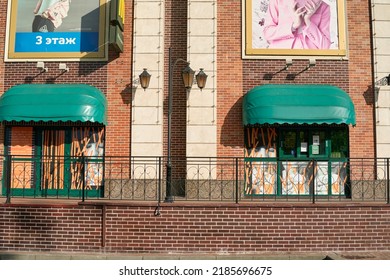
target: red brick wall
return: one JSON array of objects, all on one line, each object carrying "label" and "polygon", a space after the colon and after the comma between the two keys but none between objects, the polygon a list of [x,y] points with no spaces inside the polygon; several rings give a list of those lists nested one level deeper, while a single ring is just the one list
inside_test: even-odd
[{"label": "red brick wall", "polygon": [[217,102],[218,126],[218,156],[243,156],[243,133],[241,109],[242,103],[242,96],[249,90],[255,86],[265,84],[328,84],[337,86],[346,91],[351,97],[355,106],[357,121],[356,127],[350,129],[350,157],[375,157],[374,131],[372,81],[372,71],[370,37],[369,2],[364,0],[352,1],[346,1],[347,34],[348,46],[348,59],[344,60],[337,59],[333,60],[317,59],[316,66],[307,71],[302,73],[294,79],[289,79],[286,75],[301,72],[308,64],[308,59],[293,59],[293,67],[276,75],[270,80],[265,78],[267,74],[277,72],[285,66],[285,59],[241,59],[242,47],[242,12],[241,1],[228,1],[218,0],[218,34],[217,43],[218,47],[217,58],[218,98]]},{"label": "red brick wall", "polygon": [[[357,206],[323,205],[292,205],[286,204],[264,205],[258,204],[238,205],[163,205],[160,216],[154,216],[155,206],[140,205],[130,206],[117,206],[110,204],[103,210],[103,205],[45,206],[0,205],[0,250],[20,250],[78,252],[162,253],[174,252],[189,253],[219,253],[223,252],[240,253],[251,253],[271,251],[341,251],[390,250],[390,208],[386,205],[363,205]],[[103,213],[105,213],[105,225],[103,228]]]},{"label": "red brick wall", "polygon": [[13,127],[11,131],[11,144],[10,155],[15,155],[32,156],[33,154],[32,145],[33,147],[33,129],[30,127]]},{"label": "red brick wall", "polygon": [[350,145],[351,157],[374,157],[375,145],[374,141],[375,137],[374,105],[374,98],[372,86],[372,67],[371,54],[372,56],[371,43],[370,24],[369,11],[371,10],[370,1],[359,0],[361,1],[347,1],[348,32],[349,58],[349,92],[355,105],[357,122],[356,127],[350,130]]},{"label": "red brick wall", "polygon": [[[165,75],[164,86],[164,125],[163,138],[165,143],[163,146],[165,156],[167,154],[168,124],[168,88],[169,58],[168,49],[171,48],[172,56],[172,62],[178,59],[187,60],[187,10],[188,6],[187,1],[179,0],[170,0],[165,2],[165,23],[164,35],[165,39],[164,46],[165,50],[164,71]],[[181,75],[182,70],[187,65],[179,60],[173,70],[172,114],[171,131],[171,153],[173,157],[186,157],[186,115],[187,111],[186,104],[187,99],[186,90],[183,86]]]}]

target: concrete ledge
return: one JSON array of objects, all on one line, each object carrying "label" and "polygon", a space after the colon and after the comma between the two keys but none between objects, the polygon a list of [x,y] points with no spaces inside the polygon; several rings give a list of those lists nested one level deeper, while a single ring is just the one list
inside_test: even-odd
[{"label": "concrete ledge", "polygon": [[275,253],[267,252],[256,254],[173,254],[103,254],[99,253],[95,254],[85,253],[74,253],[70,252],[68,253],[22,252],[0,252],[0,260],[340,260],[344,259],[338,254],[331,252],[323,252],[315,253],[311,252],[285,253]]}]

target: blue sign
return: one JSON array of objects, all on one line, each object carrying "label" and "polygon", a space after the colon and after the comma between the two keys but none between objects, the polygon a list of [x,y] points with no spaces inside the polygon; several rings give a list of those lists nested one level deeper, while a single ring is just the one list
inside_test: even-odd
[{"label": "blue sign", "polygon": [[16,32],[15,48],[15,52],[88,52],[94,52],[98,50],[99,44],[99,32],[53,32],[49,33],[27,32]]}]

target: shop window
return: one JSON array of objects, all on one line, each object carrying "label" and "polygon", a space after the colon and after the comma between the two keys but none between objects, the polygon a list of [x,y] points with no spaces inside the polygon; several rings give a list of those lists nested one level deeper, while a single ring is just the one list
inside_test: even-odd
[{"label": "shop window", "polygon": [[[103,182],[103,166],[102,162],[104,153],[104,129],[96,127],[89,128],[81,127],[72,129],[71,144],[71,156],[77,159],[84,157],[85,165],[84,173],[86,186],[87,189],[96,189],[102,186]],[[82,170],[81,162],[78,160],[73,162],[71,167],[72,181],[71,189],[81,189],[83,181],[82,178]]]},{"label": "shop window", "polygon": [[[72,191],[76,194],[82,189],[84,182],[87,190],[95,190],[101,191],[103,183],[103,179],[104,131],[104,127],[61,127],[55,128],[35,127],[6,127],[6,154],[12,155],[12,165],[10,169],[10,184],[13,189],[19,189],[21,195],[72,195]],[[18,196],[18,191],[13,193]]]},{"label": "shop window", "polygon": [[277,155],[277,129],[272,127],[247,127],[245,133],[245,144],[246,170],[245,180],[246,180],[245,194],[267,194],[265,195],[275,194],[277,190],[277,163],[276,159]]},{"label": "shop window", "polygon": [[246,146],[245,153],[246,168],[245,177],[245,194],[250,195],[264,194],[289,195],[309,195],[313,189],[317,195],[345,195],[348,176],[347,172],[348,168],[346,158],[348,154],[348,126],[317,126],[313,127],[304,126],[289,127],[247,127],[245,142]]},{"label": "shop window", "polygon": [[330,134],[331,144],[331,157],[334,158],[345,158],[349,157],[348,148],[348,131],[345,129],[339,129],[337,130],[331,130]]}]

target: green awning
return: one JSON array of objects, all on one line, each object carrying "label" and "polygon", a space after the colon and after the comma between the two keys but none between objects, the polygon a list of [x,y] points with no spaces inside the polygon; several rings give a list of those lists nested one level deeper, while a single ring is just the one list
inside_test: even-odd
[{"label": "green awning", "polygon": [[356,125],[356,120],[354,106],[350,97],[346,92],[337,87],[328,85],[262,85],[254,88],[248,92],[243,99],[243,125],[270,124],[349,124]]},{"label": "green awning", "polygon": [[15,86],[6,91],[0,98],[0,121],[14,121],[18,122],[23,121],[27,122],[31,121],[36,122],[46,122],[50,121],[55,122],[79,122],[91,122],[105,124],[107,123],[106,112],[107,101],[103,93],[95,87],[83,84],[25,84]]}]

